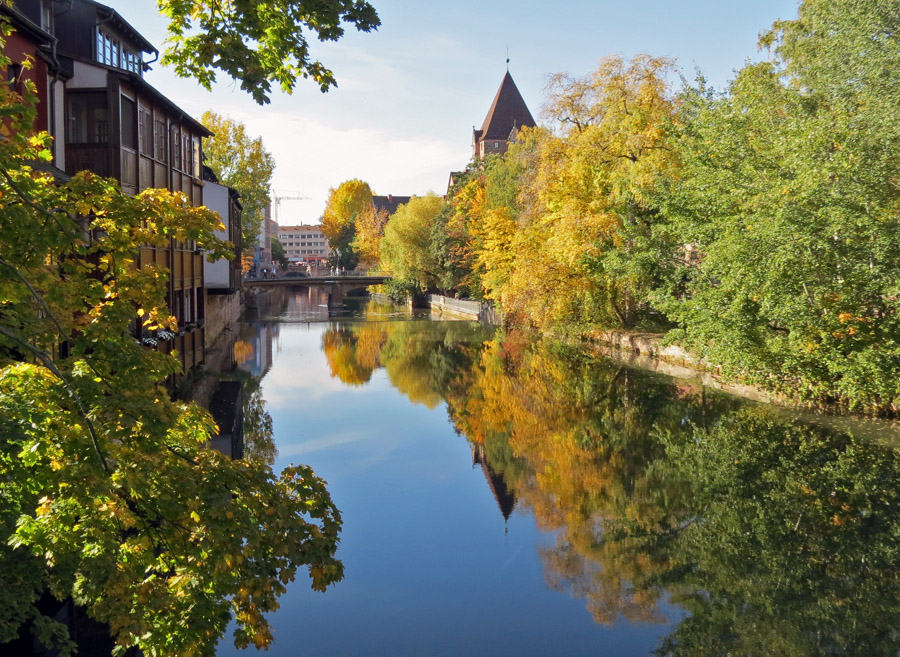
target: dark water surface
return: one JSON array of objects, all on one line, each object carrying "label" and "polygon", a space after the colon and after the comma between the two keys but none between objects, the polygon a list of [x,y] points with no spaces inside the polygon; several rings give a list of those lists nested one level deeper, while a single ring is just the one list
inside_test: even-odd
[{"label": "dark water surface", "polygon": [[[345,563],[346,578],[323,594],[312,592],[304,576],[292,584],[273,620],[275,640],[269,656],[614,655],[889,655],[900,651],[900,462],[893,432],[874,425],[810,423],[782,411],[711,393],[691,384],[624,368],[621,364],[467,322],[430,320],[371,303],[349,317],[331,317],[316,297],[291,298],[276,314],[246,324],[234,349],[240,367],[262,381],[254,400],[256,412],[272,415],[272,439],[250,437],[249,453],[273,457],[276,471],[289,462],[308,462],[326,481],[345,522],[338,556]],[[226,636],[218,655],[240,655]]]}]

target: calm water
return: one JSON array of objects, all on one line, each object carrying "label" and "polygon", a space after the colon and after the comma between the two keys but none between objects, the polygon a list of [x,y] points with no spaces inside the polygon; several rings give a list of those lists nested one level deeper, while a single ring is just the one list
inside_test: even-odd
[{"label": "calm water", "polygon": [[[616,363],[465,322],[429,320],[371,304],[349,317],[331,317],[315,297],[290,298],[277,312],[243,327],[234,350],[240,367],[262,382],[250,402],[271,414],[273,433],[251,437],[247,452],[274,459],[276,471],[289,462],[307,462],[325,479],[344,520],[340,551],[347,577],[324,594],[312,592],[303,578],[293,584],[274,617],[273,656],[606,655],[889,655],[900,651],[900,521],[900,465],[893,432],[878,425],[812,425],[785,413],[706,392],[689,384],[629,370]],[[244,655],[224,639],[218,655]]]}]

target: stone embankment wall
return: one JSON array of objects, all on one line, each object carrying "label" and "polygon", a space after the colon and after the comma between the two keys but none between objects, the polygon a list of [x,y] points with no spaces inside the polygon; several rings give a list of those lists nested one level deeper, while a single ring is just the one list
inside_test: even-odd
[{"label": "stone embankment wall", "polygon": [[242,312],[240,292],[235,292],[231,294],[208,294],[206,298],[206,315],[205,346],[209,350],[226,328],[232,328],[238,321]]},{"label": "stone embankment wall", "polygon": [[680,347],[673,345],[663,346],[661,334],[631,333],[623,331],[599,331],[590,336],[594,352],[617,359],[628,365],[678,378],[699,381],[703,385],[757,401],[769,403],[782,403],[786,401],[765,390],[754,386],[724,381],[719,378],[714,369],[701,362],[697,358]]},{"label": "stone embankment wall", "polygon": [[493,324],[501,324],[501,315],[491,303],[474,300],[458,299],[441,295],[427,295],[426,304],[433,310],[443,314],[467,318]]},{"label": "stone embankment wall", "polygon": [[241,290],[242,306],[244,310],[255,310],[262,308],[270,307],[279,300],[284,298],[285,288],[274,287],[248,286]]}]

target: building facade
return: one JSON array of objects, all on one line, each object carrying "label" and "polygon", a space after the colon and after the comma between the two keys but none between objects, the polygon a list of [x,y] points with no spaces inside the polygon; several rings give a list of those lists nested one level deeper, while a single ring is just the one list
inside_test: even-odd
[{"label": "building facade", "polygon": [[321,225],[296,225],[294,226],[282,226],[278,228],[278,238],[284,248],[286,257],[293,263],[318,262],[326,260],[330,252],[328,241],[321,229]]},{"label": "building facade", "polygon": [[[132,195],[151,187],[183,192],[194,206],[203,204],[201,139],[212,134],[142,78],[147,66],[144,54],[155,60],[159,52],[113,9],[92,0],[72,0],[63,3],[46,0],[17,0],[15,10],[46,33],[49,39],[37,50],[47,67],[35,69],[34,75],[47,77],[38,83],[39,128],[47,129],[54,138],[56,151],[55,165],[70,174],[85,170],[118,180],[124,193]],[[186,371],[204,359],[205,302],[203,257],[195,243],[172,241],[164,248],[141,248],[138,259],[141,266],[155,265],[170,272],[166,301],[178,321],[179,333],[170,341],[160,343],[161,350],[176,350]]]},{"label": "building facade", "polygon": [[15,6],[0,4],[0,14],[8,20],[14,31],[6,37],[4,51],[10,62],[6,72],[6,82],[12,91],[23,93],[26,83],[33,83],[37,96],[37,114],[34,127],[36,131],[44,131],[55,137],[53,145],[53,165],[59,173],[65,165],[65,152],[63,139],[65,123],[64,112],[65,87],[68,75],[62,68],[57,58],[57,40],[53,33],[53,16],[49,0],[35,4],[29,12],[19,8],[20,2]]}]

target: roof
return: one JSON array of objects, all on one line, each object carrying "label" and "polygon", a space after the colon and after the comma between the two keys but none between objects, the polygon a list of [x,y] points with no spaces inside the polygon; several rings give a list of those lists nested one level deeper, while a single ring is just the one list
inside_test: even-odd
[{"label": "roof", "polygon": [[17,31],[40,44],[52,44],[57,41],[55,37],[42,28],[21,11],[12,6],[0,3],[0,13],[4,14],[10,18],[13,25]]},{"label": "roof", "polygon": [[143,52],[150,53],[158,53],[157,48],[144,37],[132,26],[114,9],[95,0],[84,0],[88,3],[107,15],[107,20],[111,21],[122,33],[131,39],[142,48]]},{"label": "roof", "polygon": [[476,140],[498,140],[507,141],[513,130],[524,126],[534,127],[536,124],[510,73],[507,70],[480,131],[475,130]]},{"label": "roof", "polygon": [[373,195],[372,202],[376,212],[384,210],[389,216],[395,213],[400,205],[409,203],[412,197],[410,196],[394,196],[389,194],[385,196],[377,196]]},{"label": "roof", "polygon": [[52,175],[56,184],[65,184],[71,180],[71,176],[63,170],[53,164],[37,160],[32,160],[27,162],[30,167],[34,170],[43,172]]},{"label": "roof", "polygon": [[198,133],[204,137],[211,137],[214,133],[207,128],[201,123],[189,115],[171,100],[154,87],[141,76],[130,71],[126,71],[121,69],[109,68],[110,72],[128,80],[145,94],[154,98],[156,103],[166,106],[172,114],[172,118],[191,127],[193,131]]},{"label": "roof", "polygon": [[321,232],[322,228],[321,224],[303,224],[299,225],[291,225],[279,226],[278,229],[279,232],[286,232],[314,231]]}]

